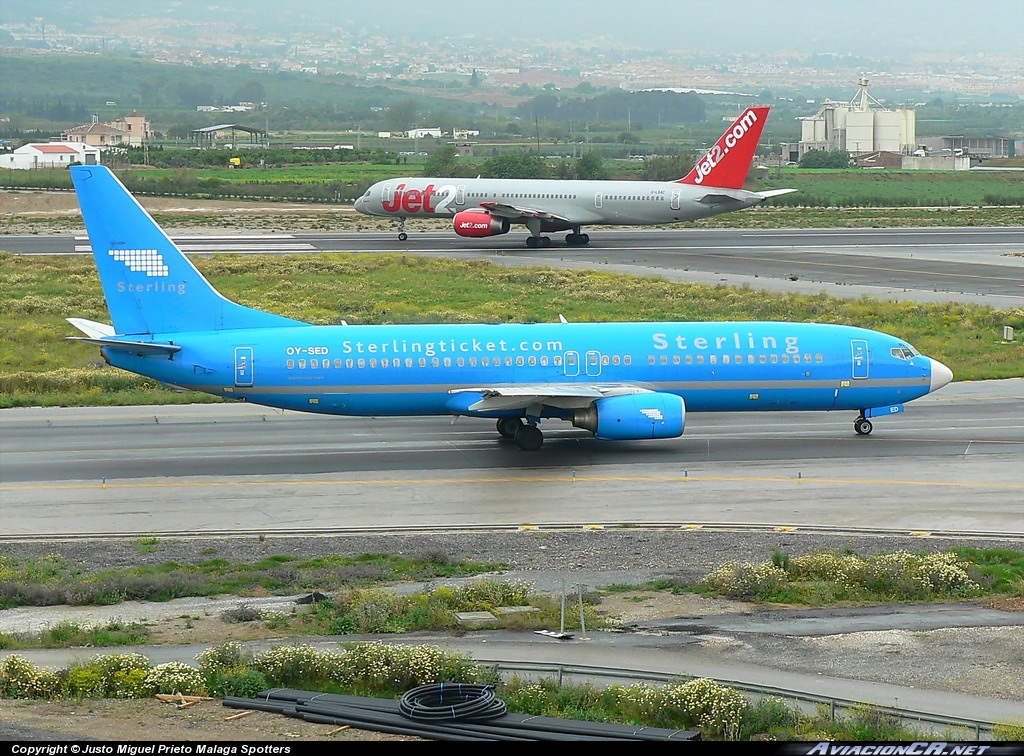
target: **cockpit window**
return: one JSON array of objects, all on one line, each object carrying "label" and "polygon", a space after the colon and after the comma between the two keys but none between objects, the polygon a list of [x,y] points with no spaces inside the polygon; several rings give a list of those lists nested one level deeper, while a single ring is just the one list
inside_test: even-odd
[{"label": "cockpit window", "polygon": [[898,359],[903,359],[908,360],[920,355],[915,348],[906,345],[898,347],[891,348],[891,354]]}]

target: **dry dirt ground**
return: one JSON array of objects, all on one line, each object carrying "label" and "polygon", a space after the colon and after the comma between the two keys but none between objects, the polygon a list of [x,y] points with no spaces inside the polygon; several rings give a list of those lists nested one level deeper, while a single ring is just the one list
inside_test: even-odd
[{"label": "dry dirt ground", "polygon": [[[352,205],[218,200],[197,200],[168,197],[140,197],[138,199],[169,235],[207,234],[280,233],[318,232],[327,230],[362,231],[390,231],[395,229],[394,221],[382,218],[373,218],[356,213]],[[74,192],[20,191],[0,190],[0,235],[84,234],[84,226]],[[451,228],[449,221],[418,220],[409,233]]]}]

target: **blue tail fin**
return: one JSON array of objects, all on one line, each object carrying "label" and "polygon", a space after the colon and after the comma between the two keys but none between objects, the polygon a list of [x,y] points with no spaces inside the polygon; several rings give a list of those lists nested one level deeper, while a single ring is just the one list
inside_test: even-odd
[{"label": "blue tail fin", "polygon": [[118,335],[149,334],[306,325],[302,322],[243,306],[226,299],[214,289],[106,166],[72,166],[70,170],[114,328]]}]

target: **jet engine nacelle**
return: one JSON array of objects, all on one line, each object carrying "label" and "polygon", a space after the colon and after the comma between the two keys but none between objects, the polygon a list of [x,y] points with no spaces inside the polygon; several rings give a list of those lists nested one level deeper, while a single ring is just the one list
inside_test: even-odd
[{"label": "jet engine nacelle", "polygon": [[465,237],[486,237],[508,233],[511,225],[507,219],[495,217],[482,209],[460,211],[453,218],[454,231],[459,235]]},{"label": "jet engine nacelle", "polygon": [[592,431],[596,438],[608,440],[628,440],[674,438],[682,435],[685,421],[685,405],[683,399],[677,395],[655,392],[608,397],[598,400],[588,407],[574,413],[572,425]]}]

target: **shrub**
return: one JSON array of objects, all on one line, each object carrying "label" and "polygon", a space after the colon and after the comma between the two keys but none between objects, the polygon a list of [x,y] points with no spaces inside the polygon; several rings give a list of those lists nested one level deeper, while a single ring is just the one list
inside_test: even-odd
[{"label": "shrub", "polygon": [[0,661],[0,697],[7,698],[49,698],[57,695],[61,687],[60,680],[55,673],[42,669],[29,660],[17,655],[11,655]]}]

